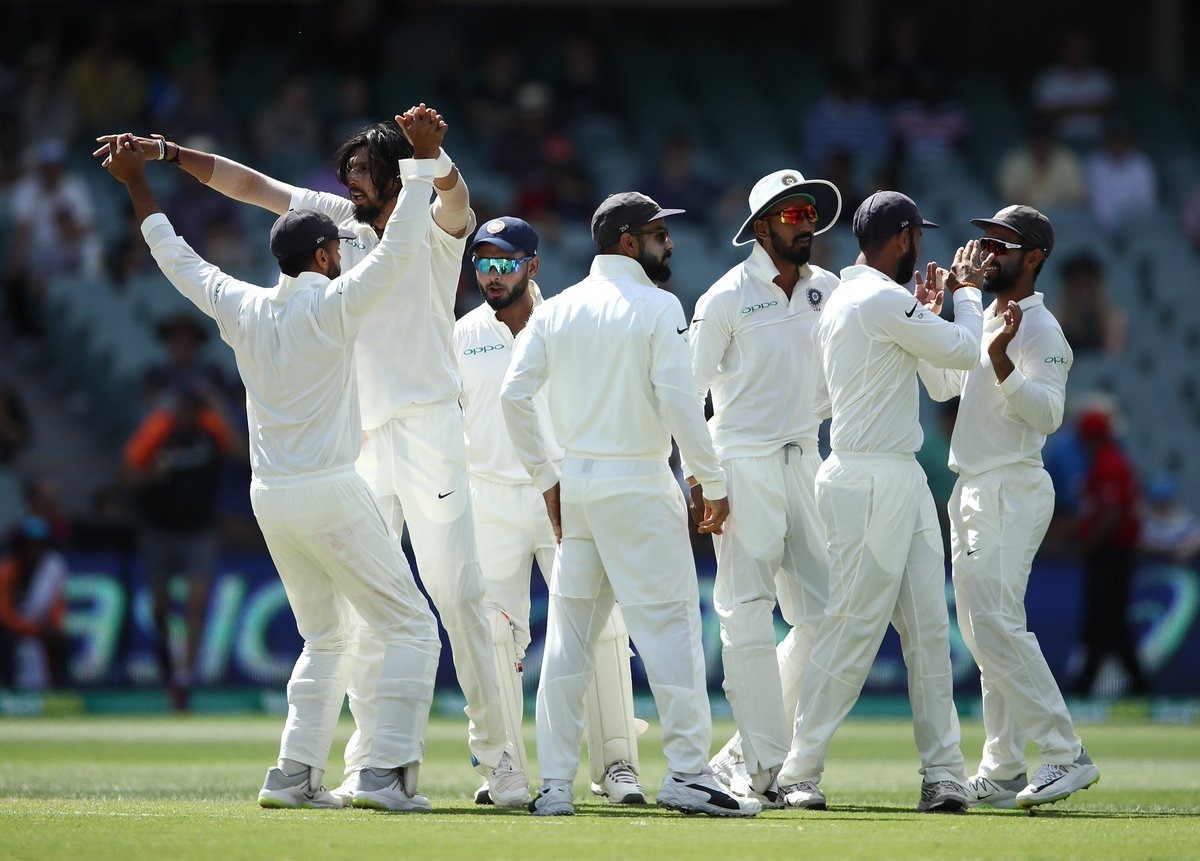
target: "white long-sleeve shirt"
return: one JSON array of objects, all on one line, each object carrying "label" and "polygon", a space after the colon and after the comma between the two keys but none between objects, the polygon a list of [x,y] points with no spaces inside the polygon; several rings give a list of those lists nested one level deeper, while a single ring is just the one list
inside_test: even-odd
[{"label": "white long-sleeve shirt", "polygon": [[969,371],[939,369],[922,360],[917,370],[931,397],[939,401],[961,396],[950,448],[949,467],[957,473],[976,474],[1015,463],[1042,467],[1042,450],[1047,436],[1057,430],[1063,420],[1067,377],[1074,355],[1055,317],[1045,305],[1042,293],[1036,293],[1018,302],[1023,312],[1021,325],[1006,351],[1015,368],[1002,383],[998,382],[987,348],[1004,325],[1003,315],[997,315],[995,302],[985,311],[980,363]]},{"label": "white long-sleeve shirt", "polygon": [[539,432],[534,395],[547,385],[553,429],[566,457],[669,460],[672,435],[710,500],[726,496],[725,477],[714,452],[691,370],[686,335],[688,326],[679,300],[650,281],[638,261],[620,255],[600,254],[594,258],[588,277],[539,306],[517,339],[514,357],[502,386],[501,399],[504,416],[514,448],[540,491],[551,487],[559,479]]},{"label": "white long-sleeve shirt", "polygon": [[[463,386],[460,401],[464,413],[467,442],[468,471],[491,481],[507,484],[531,484],[532,480],[516,453],[503,418],[500,399],[501,387],[514,352],[515,339],[508,325],[497,319],[496,312],[484,303],[458,320],[454,329],[454,346]],[[550,461],[561,462],[562,452],[555,440],[546,391],[543,387],[534,397],[540,435]],[[530,281],[529,289],[534,299],[534,309],[541,304],[542,298],[536,283]]]},{"label": "white long-sleeve shirt", "polygon": [[313,271],[294,277],[282,276],[276,287],[265,289],[233,278],[201,258],[175,231],[162,213],[150,215],[141,227],[155,260],[174,287],[217,323],[222,339],[232,347],[246,389],[252,475],[259,479],[301,475],[354,465],[361,447],[362,427],[354,369],[354,340],[385,296],[405,292],[408,275],[423,240],[434,171],[433,159],[401,161],[401,174],[405,183],[379,245],[358,264],[334,280]]},{"label": "white long-sleeve shirt", "polygon": [[789,442],[815,441],[819,423],[813,403],[819,368],[814,329],[822,309],[839,282],[836,275],[818,267],[803,266],[790,299],[774,281],[779,273],[767,252],[756,242],[748,259],[725,274],[698,300],[689,332],[693,372],[702,399],[711,388],[714,412],[709,424],[717,454],[721,458],[768,455]]},{"label": "white long-sleeve shirt", "polygon": [[[413,407],[457,398],[461,386],[451,341],[455,321],[454,307],[466,240],[475,231],[475,216],[472,211],[460,237],[451,236],[433,220],[431,206],[426,205],[426,221],[420,243],[409,252],[413,259],[406,268],[405,284],[383,300],[360,330],[356,347],[356,362],[364,430],[377,428]],[[346,197],[296,188],[290,206],[314,208],[329,215],[340,228],[355,233],[356,240],[343,240],[341,250],[344,270],[362,260],[380,243],[373,227],[354,218],[354,204]],[[402,177],[405,164],[414,160],[401,160]]]},{"label": "white long-sleeve shirt", "polygon": [[866,265],[855,265],[842,269],[840,286],[827,303],[817,326],[823,376],[817,392],[818,414],[823,416],[826,406],[832,413],[830,440],[833,452],[880,453],[912,453],[920,448],[924,437],[919,422],[917,359],[925,359],[935,366],[969,370],[978,363],[982,323],[981,294],[977,288],[961,287],[955,293],[955,320],[951,323],[928,311],[904,288],[878,270]]}]

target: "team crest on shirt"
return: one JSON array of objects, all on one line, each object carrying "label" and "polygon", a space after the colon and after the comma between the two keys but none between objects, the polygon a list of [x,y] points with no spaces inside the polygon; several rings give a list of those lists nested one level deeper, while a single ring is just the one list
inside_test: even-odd
[{"label": "team crest on shirt", "polygon": [[493,235],[501,233],[505,228],[505,223],[500,220],[493,220],[487,224],[485,229],[487,233]]},{"label": "team crest on shirt", "polygon": [[822,291],[815,287],[809,287],[806,293],[807,299],[813,310],[819,311],[824,297]]}]

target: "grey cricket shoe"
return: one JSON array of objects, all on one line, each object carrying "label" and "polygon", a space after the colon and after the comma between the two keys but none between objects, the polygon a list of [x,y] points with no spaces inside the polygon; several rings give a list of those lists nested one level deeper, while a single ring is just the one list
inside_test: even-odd
[{"label": "grey cricket shoe", "polygon": [[657,805],[689,814],[703,814],[715,817],[753,817],[762,811],[762,805],[757,799],[735,796],[717,780],[710,770],[694,775],[687,775],[676,772],[668,772],[657,796]]},{"label": "grey cricket shoe", "polygon": [[372,768],[361,769],[359,776],[359,785],[353,796],[352,807],[362,809],[370,809],[391,812],[428,812],[432,806],[428,798],[417,794],[416,789],[419,764],[413,764],[387,770]]},{"label": "grey cricket shoe", "polygon": [[1010,779],[993,778],[977,774],[969,779],[966,787],[968,806],[973,807],[985,805],[1000,809],[1016,809],[1016,796],[1028,783],[1027,775],[1023,774]]},{"label": "grey cricket shoe", "polygon": [[918,812],[941,813],[964,813],[968,807],[968,789],[956,780],[941,780],[929,782],[922,782],[920,800],[917,808]]},{"label": "grey cricket shoe", "polygon": [[[529,784],[525,772],[518,768],[507,751],[502,754],[499,764],[489,772],[485,786],[475,792],[475,803],[480,804],[493,804],[498,807],[512,809],[526,807],[529,802]],[[486,790],[488,801],[481,801],[481,795]]]},{"label": "grey cricket shoe", "polygon": [[539,791],[536,797],[528,805],[529,812],[536,816],[570,816],[575,814],[572,791],[569,787],[555,786],[543,786]]},{"label": "grey cricket shoe", "polygon": [[283,809],[340,809],[343,805],[340,799],[336,798],[319,784],[322,771],[311,767],[295,775],[287,775],[277,767],[273,767],[268,770],[262,787],[258,795],[258,803],[262,808]]},{"label": "grey cricket shoe", "polygon": [[1020,808],[1024,809],[1043,804],[1057,802],[1080,790],[1088,789],[1101,779],[1099,770],[1085,750],[1081,749],[1079,757],[1071,764],[1043,764],[1035,773],[1029,785],[1016,794],[1016,805]]},{"label": "grey cricket shoe", "polygon": [[779,787],[783,798],[785,807],[793,809],[803,809],[821,811],[827,810],[826,798],[816,781],[807,780]]}]

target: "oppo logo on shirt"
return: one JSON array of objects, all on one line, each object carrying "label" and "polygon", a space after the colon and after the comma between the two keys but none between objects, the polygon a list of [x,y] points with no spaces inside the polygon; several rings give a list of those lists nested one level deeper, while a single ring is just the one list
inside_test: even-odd
[{"label": "oppo logo on shirt", "polygon": [[1057,364],[1064,365],[1068,364],[1068,360],[1064,357],[1060,356],[1049,356],[1044,359],[1044,362],[1048,364]]},{"label": "oppo logo on shirt", "polygon": [[494,351],[504,350],[506,345],[500,344],[495,344],[493,345],[487,345],[469,348],[463,351],[463,355],[472,356],[488,353]]},{"label": "oppo logo on shirt", "polygon": [[742,309],[741,313],[745,314],[749,314],[768,308],[778,306],[779,302],[773,300],[765,303],[760,303],[748,306]]},{"label": "oppo logo on shirt", "polygon": [[366,245],[362,241],[355,239],[343,239],[342,241],[346,244],[357,249],[362,250],[366,250]]}]

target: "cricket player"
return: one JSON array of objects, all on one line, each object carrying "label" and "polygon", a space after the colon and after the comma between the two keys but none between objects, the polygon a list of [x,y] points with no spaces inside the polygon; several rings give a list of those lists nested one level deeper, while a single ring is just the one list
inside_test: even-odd
[{"label": "cricket player", "polygon": [[[362,453],[357,464],[398,535],[407,522],[421,579],[447,632],[457,676],[467,702],[468,742],[474,764],[491,785],[491,798],[498,806],[523,807],[528,799],[528,778],[515,766],[505,729],[471,515],[457,365],[452,352],[453,307],[466,240],[476,226],[467,188],[448,154],[439,151],[434,186],[437,196],[427,209],[426,232],[421,244],[410,252],[419,259],[405,270],[410,283],[386,297],[361,329],[355,352],[364,434]],[[339,180],[347,186],[348,197],[310,191],[275,180],[236,162],[153,138],[138,139],[147,158],[164,151],[166,159],[230,197],[280,213],[295,207],[309,207],[325,213],[354,237],[343,241],[342,253],[350,266],[374,250],[402,185],[394,170],[396,160],[411,155],[407,142],[391,124],[379,123],[358,132],[341,145],[335,158]],[[346,747],[346,781],[333,792],[347,799],[353,794],[378,715],[374,685],[380,645],[365,629],[353,663],[348,693],[357,728]],[[422,104],[411,109],[417,117],[431,110]]]},{"label": "cricket player", "polygon": [[[584,722],[584,696],[592,671],[594,648],[616,600],[646,668],[663,728],[663,746],[669,769],[656,799],[659,806],[716,816],[754,816],[762,809],[757,800],[736,798],[718,783],[707,764],[711,734],[695,567],[687,532],[684,497],[668,465],[672,435],[702,488],[700,531],[719,533],[728,513],[724,476],[711,445],[691,372],[686,339],[687,324],[679,300],[656,286],[671,276],[668,261],[673,248],[665,218],[677,213],[634,191],[607,197],[592,217],[592,237],[598,251],[587,278],[539,306],[522,332],[500,393],[504,417],[516,453],[542,494],[561,545],[551,582],[547,638],[537,698],[538,757],[543,786],[529,808],[536,815],[571,815],[574,811],[572,792]],[[548,389],[551,424],[564,456],[556,468],[540,429],[535,398],[544,385]]]},{"label": "cricket player", "polygon": [[[830,563],[829,599],[802,684],[791,749],[778,778],[788,807],[825,810],[826,800],[819,785],[829,740],[858,698],[889,621],[898,631],[909,676],[909,693],[923,778],[918,812],[963,812],[967,805],[959,723],[952,696],[948,611],[944,595],[944,561],[940,527],[926,478],[914,455],[923,440],[918,418],[917,360],[968,371],[978,362],[981,327],[978,250],[973,242],[958,250],[950,273],[930,262],[917,299],[903,287],[915,273],[923,230],[938,226],[923,219],[914,201],[899,192],[879,191],[867,198],[854,214],[853,227],[865,262],[842,269],[840,285],[828,302],[816,328],[823,372],[817,391],[818,414],[832,413],[831,454],[819,469],[816,482],[817,506],[826,525]],[[955,292],[955,322],[949,323],[936,314],[942,286]]]},{"label": "cricket player", "polygon": [[349,237],[328,216],[310,209],[289,210],[274,223],[270,247],[284,274],[275,288],[265,289],[232,278],[199,257],[177,234],[159,209],[145,176],[145,160],[133,135],[108,136],[104,166],[127,187],[145,239],[164,274],[182,294],[217,322],[222,338],[233,348],[247,395],[253,509],[288,596],[304,645],[287,688],[289,708],[277,766],[269,770],[258,800],[263,807],[341,808],[344,804],[320,785],[346,687],[358,615],[384,647],[375,667],[382,716],[371,738],[356,806],[401,810],[426,810],[431,804],[415,790],[440,647],[433,615],[415,583],[398,539],[354,465],[362,440],[354,362],[356,333],[419,260],[414,253],[424,237],[427,205],[445,124],[435,112],[397,116],[415,156],[397,163],[404,184],[376,249],[342,276],[340,244]]},{"label": "cricket player", "polygon": [[[751,793],[766,807],[784,806],[776,777],[789,749],[799,691],[813,637],[824,609],[828,582],[825,532],[816,508],[814,482],[821,460],[817,444],[818,420],[812,406],[816,380],[820,371],[813,333],[822,309],[839,282],[836,275],[809,263],[814,237],[835,224],[842,203],[837,188],[825,180],[806,180],[799,171],[785,168],[761,178],[749,193],[750,214],[732,241],[736,245],[754,243],[748,259],[725,274],[698,300],[689,331],[693,371],[702,399],[711,389],[714,414],[709,424],[715,449],[725,470],[734,510],[715,542],[718,569],[712,598],[721,626],[725,690],[739,731],[711,762],[714,771],[735,793]],[[777,648],[773,613],[777,599],[790,631]]]},{"label": "cricket player", "polygon": [[[549,583],[557,545],[542,496],[514,452],[501,412],[500,391],[516,338],[543,299],[534,277],[539,267],[537,232],[522,219],[505,215],[481,225],[470,246],[471,261],[484,303],[455,323],[454,344],[463,384],[462,403],[466,423],[468,466],[472,505],[507,728],[516,749],[518,768],[529,773],[521,729],[523,710],[522,665],[530,640],[530,579],[533,560]],[[615,604],[596,645],[594,677],[587,689],[587,734],[593,790],[617,804],[645,804],[645,791],[638,782],[637,733],[646,722],[634,719],[629,640],[619,608]],[[561,463],[562,453],[555,442],[544,389],[535,396],[540,429],[554,463]],[[491,803],[486,785],[476,793],[476,803]]]},{"label": "cricket player", "polygon": [[[939,369],[922,360],[917,370],[934,400],[961,397],[950,447],[949,467],[959,475],[948,506],[956,610],[963,638],[980,668],[985,739],[980,769],[969,781],[969,803],[1003,808],[1028,807],[1060,800],[1099,781],[1099,771],[1083,747],[1063,698],[1035,637],[1026,627],[1024,600],[1033,560],[1047,530],[1054,507],[1054,487],[1042,464],[1042,447],[1063,421],[1067,376],[1074,356],[1059,324],[1034,286],[1055,241],[1050,219],[1030,206],[1014,205],[970,222],[986,231],[977,244],[993,258],[983,274],[981,289],[996,298],[984,313],[983,339],[978,366],[968,371]],[[1043,764],[1027,781],[1025,746],[1030,738],[1039,746]]]}]

